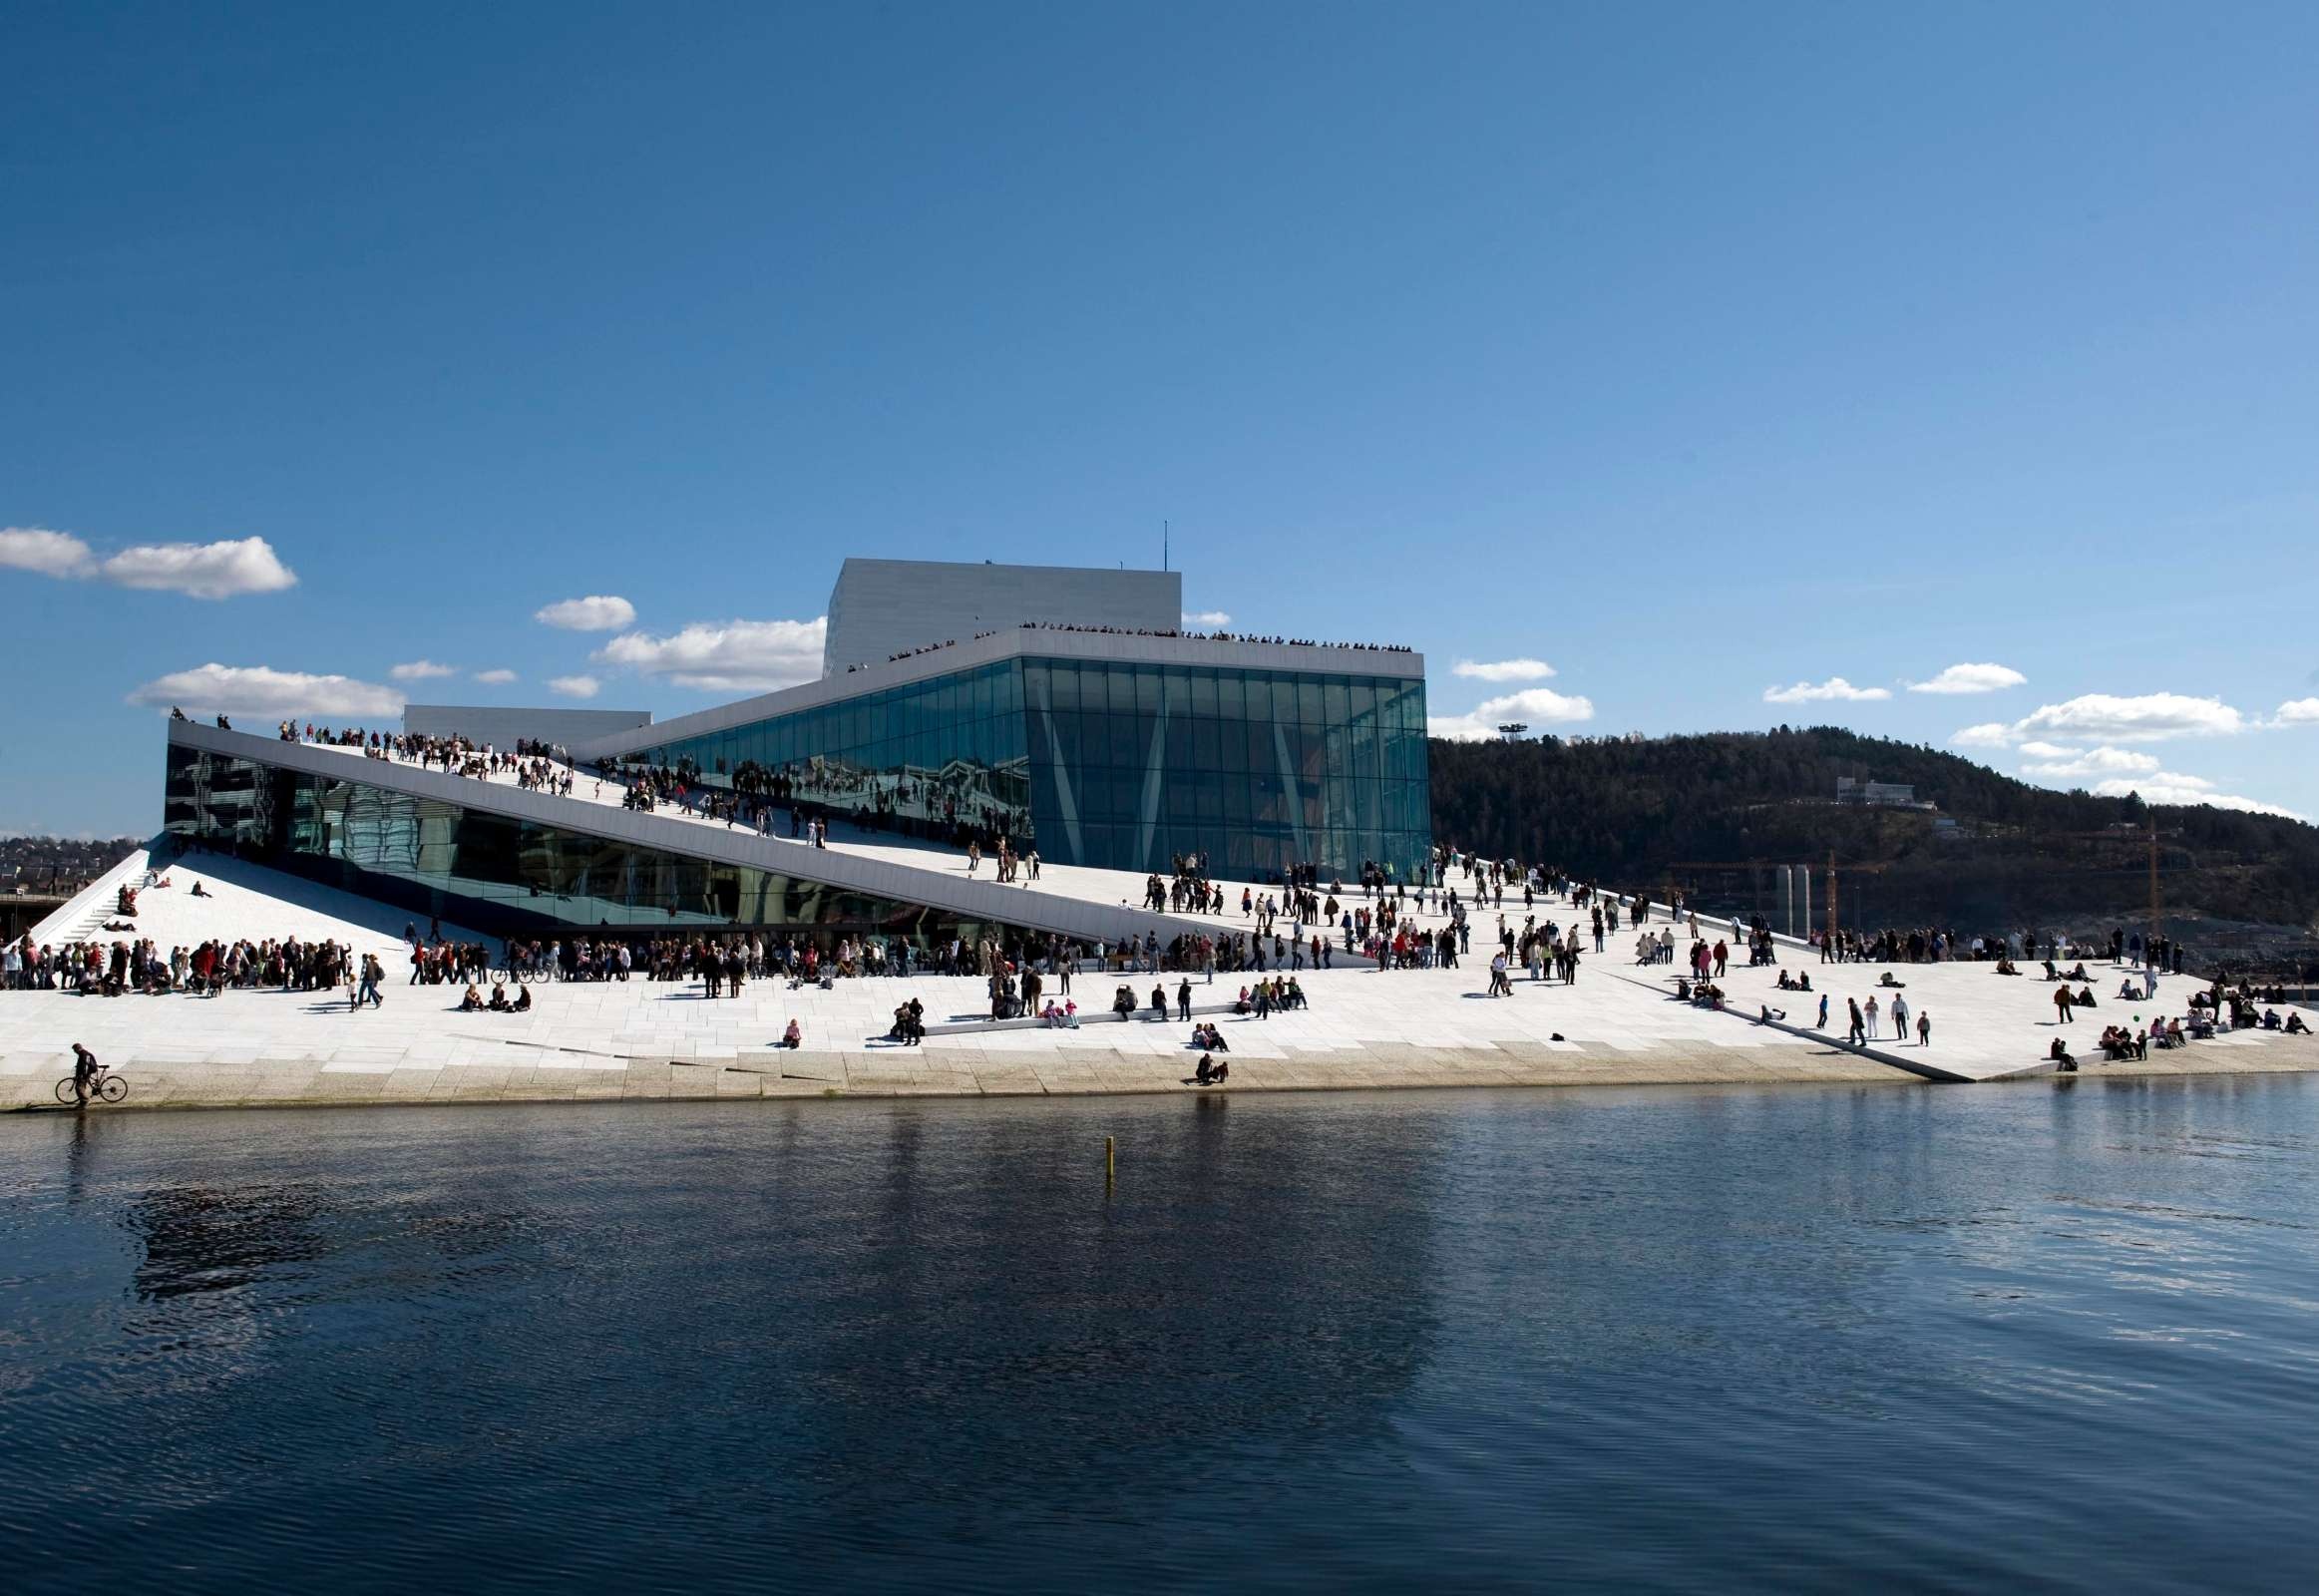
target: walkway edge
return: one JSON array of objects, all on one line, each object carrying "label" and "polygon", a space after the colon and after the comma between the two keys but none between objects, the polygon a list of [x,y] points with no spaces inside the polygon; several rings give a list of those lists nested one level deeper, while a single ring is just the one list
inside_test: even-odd
[{"label": "walkway edge", "polygon": [[[1833,1050],[1866,1058],[1938,1083],[1978,1084],[1984,1078],[1948,1070],[1933,1064],[1900,1056],[1880,1049],[1837,1039],[1813,1028],[1789,1024],[1783,1021],[1752,1018],[1727,1008],[1719,1011],[1741,1023],[1777,1030],[1802,1039],[1821,1042]],[[1671,1001],[1676,1000],[1655,981],[1645,981],[1611,971],[1611,977],[1654,992]]]}]

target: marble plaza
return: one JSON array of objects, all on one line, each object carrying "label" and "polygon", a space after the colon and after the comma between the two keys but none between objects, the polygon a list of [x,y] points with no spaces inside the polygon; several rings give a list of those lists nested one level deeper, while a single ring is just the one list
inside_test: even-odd
[{"label": "marble plaza", "polygon": [[[533,983],[530,1013],[460,1012],[457,988],[406,986],[402,912],[241,861],[138,855],[51,918],[36,940],[98,936],[119,883],[155,880],[140,893],[139,933],[167,948],[216,937],[329,938],[380,956],[394,976],[384,1008],[353,1013],[342,995],[231,991],[216,998],[0,994],[0,1106],[49,1107],[77,1040],[131,1080],[130,1106],[697,1097],[1059,1094],[1185,1090],[1197,1054],[1182,1023],[1114,1019],[1107,1004],[1123,983],[1145,1001],[1156,980],[1174,1002],[1179,976],[1078,974],[1072,994],[1084,1010],[1077,1028],[989,1024],[979,980],[936,977],[840,981],[827,990],[751,981],[738,998],[706,999],[699,983]],[[1194,979],[1195,1013],[1218,1023],[1230,1044],[1231,1090],[1739,1082],[1971,1083],[2042,1073],[2054,1026],[2047,983],[1996,977],[1982,964],[1899,967],[1912,1007],[1934,1020],[1930,1047],[1886,1037],[1862,1049],[1840,1043],[1844,998],[1873,992],[1877,967],[1805,965],[1809,950],[1782,946],[1830,997],[1837,1037],[1810,1029],[1817,999],[1775,991],[1775,969],[1732,969],[1725,1012],[1675,1002],[1665,968],[1633,965],[1626,935],[1583,964],[1575,986],[1516,980],[1512,998],[1489,998],[1486,956],[1451,970],[1385,972],[1360,963],[1298,973],[1312,1007],[1263,1020],[1212,1011],[1238,995],[1238,978]],[[2070,1028],[2087,1076],[2307,1069],[2319,1065],[2312,1038],[2239,1031],[2126,1065],[2088,1059],[2101,1024],[2149,1010],[2178,1011],[2191,986],[2169,981],[2155,1005],[2099,1006]],[[1038,887],[1118,903],[1142,882],[1121,872],[1051,869]],[[966,873],[963,856],[841,835],[829,849],[907,854],[914,869]],[[914,1049],[884,1039],[894,1005],[915,995],[936,1032]],[[1786,1007],[1785,1027],[1755,1022],[1763,1001]],[[1495,929],[1495,908],[1476,914],[1476,950]],[[792,1017],[804,1031],[799,1049],[774,1047]],[[2098,966],[2096,992],[2115,992],[2122,973]],[[1241,927],[1236,883],[1222,926]]]}]

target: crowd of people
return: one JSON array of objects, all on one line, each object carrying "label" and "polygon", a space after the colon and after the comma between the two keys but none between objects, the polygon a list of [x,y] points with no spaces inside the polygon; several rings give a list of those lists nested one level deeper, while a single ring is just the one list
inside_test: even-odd
[{"label": "crowd of people", "polygon": [[1823,964],[1869,963],[1878,965],[1936,963],[1961,961],[2009,964],[2022,960],[2097,959],[2161,973],[2181,974],[2186,953],[2177,940],[2153,937],[2145,950],[2143,936],[2114,927],[2106,942],[2085,943],[2057,930],[2026,928],[1967,935],[1951,928],[1919,927],[1863,932],[1844,928],[1831,936],[1815,928],[1805,939]]},{"label": "crowd of people", "polygon": [[[2154,1014],[2146,1023],[2136,1014],[2126,1022],[2105,1024],[2095,1044],[2106,1062],[2146,1060],[2151,1047],[2167,1050],[2240,1030],[2264,1030],[2304,1036],[2312,1032],[2300,1011],[2290,1007],[2283,1016],[2278,1006],[2286,1000],[2282,988],[2258,988],[2244,980],[2234,986],[2219,977],[2209,987],[2192,992],[2181,1014]],[[2066,985],[2056,988],[2057,1025],[2069,1023],[2076,1007],[2088,1006],[2089,993],[2072,994]],[[2049,1043],[2048,1056],[2064,1073],[2077,1071],[2080,1062],[2059,1034]],[[2122,991],[2120,997],[2136,998],[2141,995]]]},{"label": "crowd of people", "polygon": [[457,735],[421,734],[354,727],[336,728],[286,720],[276,723],[279,741],[354,750],[367,758],[415,765],[426,771],[439,767],[447,774],[490,780],[510,778],[521,788],[571,797],[574,779],[566,749],[535,740],[520,738],[512,751]]},{"label": "crowd of people", "polygon": [[[1242,643],[1261,643],[1403,654],[1414,652],[1409,645],[1328,641],[1215,630],[1206,631],[1180,628],[1137,628],[1064,622],[1020,621],[1020,629],[1057,631]],[[895,662],[956,647],[959,639],[947,639],[890,653],[885,662]],[[998,628],[973,633],[973,641],[997,634]],[[844,668],[848,674],[868,667],[862,663],[851,663]]]},{"label": "crowd of people", "polygon": [[[1284,636],[1237,633],[1223,630],[1202,631],[1177,628],[1135,628],[1088,624],[1040,621],[1025,621],[1020,623],[1022,629],[1044,630],[1245,643],[1263,643],[1405,654],[1414,651],[1406,645],[1298,639]],[[979,636],[993,635],[986,631]]]},{"label": "crowd of people", "polygon": [[[1072,974],[1179,974],[1178,1018],[1190,1020],[1191,976],[1252,975],[1232,1009],[1254,1019],[1306,1001],[1297,974],[1331,968],[1338,953],[1365,957],[1381,972],[1457,968],[1483,934],[1491,998],[1514,998],[1517,983],[1574,985],[1584,960],[1630,931],[1637,965],[1667,967],[1677,1000],[1723,1009],[1732,964],[1778,965],[1781,943],[1762,918],[1708,920],[1678,893],[1665,905],[1573,878],[1564,870],[1440,847],[1412,870],[1363,860],[1350,892],[1341,876],[1306,862],[1285,867],[1272,887],[1243,886],[1238,923],[1091,943],[1001,927],[925,943],[910,935],[724,930],[627,937],[603,931],[509,939],[496,966],[488,946],[406,928],[410,984],[459,988],[461,1010],[529,1011],[528,981],[700,981],[705,998],[738,998],[756,979],[826,987],[839,980],[941,976],[983,980],[992,1016],[1076,1023]],[[2102,1003],[2088,960],[2126,968],[2115,1001],[2146,1003],[2186,956],[2178,943],[2116,931],[2092,943],[2033,929],[1975,934],[1932,926],[1811,935],[1803,945],[1824,963],[1886,967],[1872,991],[1842,998],[1849,1042],[1931,1041],[1931,1018],[1893,972],[1912,966],[1971,960],[2008,976],[2042,964],[2059,1026]],[[0,951],[0,985],[100,993],[351,992],[353,1006],[383,1005],[384,969],[342,943],[294,938],[216,941],[163,951],[136,931],[139,887],[122,886],[106,929],[123,939],[35,949],[27,938]],[[570,793],[574,776],[560,749],[525,743],[508,753],[461,739],[283,723],[279,735],[453,772]],[[731,787],[703,785],[691,767],[604,766],[634,801],[767,829],[777,805],[789,805],[791,836],[825,842],[820,815],[805,813],[794,777],[751,767]],[[2306,1029],[2301,1013],[2278,1013],[2283,997],[2217,981],[2180,1014],[2106,1025],[2096,1046],[2104,1058],[2138,1057],[2232,1028]],[[1145,876],[1143,909],[1221,922],[1233,905],[1204,854],[1187,853]],[[979,834],[965,840],[968,874],[990,861],[999,882],[1038,878],[1039,859],[998,834],[986,852]],[[1776,990],[1820,997],[1814,1029],[1828,1030],[1831,996],[1815,993],[1807,970],[1778,969]],[[915,996],[898,1004],[892,1037],[913,1046],[925,1037],[923,1009]],[[1146,1010],[1133,986],[1119,987],[1112,1007],[1124,1014]],[[1148,1010],[1168,1017],[1166,986],[1152,986]],[[1223,1038],[1208,1024],[1190,1044],[1217,1051]],[[1759,1020],[1784,1024],[1787,1010],[1762,1003]]]},{"label": "crowd of people", "polygon": [[275,990],[294,993],[328,993],[355,983],[360,968],[350,947],[341,943],[293,938],[225,941],[215,939],[163,951],[152,938],[34,946],[27,937],[0,948],[0,985],[12,990],[62,991],[102,997],[184,995],[213,998],[228,990]]}]

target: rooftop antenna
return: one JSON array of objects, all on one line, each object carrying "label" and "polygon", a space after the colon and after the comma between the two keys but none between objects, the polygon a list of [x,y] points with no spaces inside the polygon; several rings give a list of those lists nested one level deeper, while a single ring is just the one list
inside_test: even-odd
[{"label": "rooftop antenna", "polygon": [[1163,518],[1163,572],[1169,571],[1169,522]]}]

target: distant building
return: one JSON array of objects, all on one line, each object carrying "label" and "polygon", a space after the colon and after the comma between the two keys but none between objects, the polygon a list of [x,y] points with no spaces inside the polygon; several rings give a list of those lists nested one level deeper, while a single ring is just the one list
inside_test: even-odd
[{"label": "distant building", "polygon": [[1839,775],[1836,784],[1836,799],[1837,803],[1877,807],[1898,806],[1915,807],[1913,784],[1868,781],[1863,782]]}]

